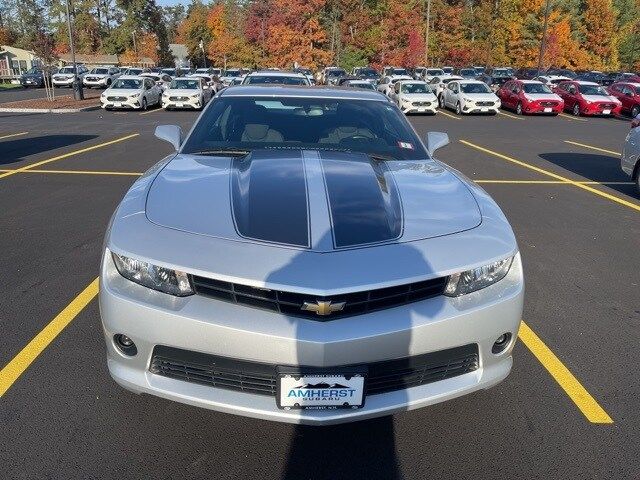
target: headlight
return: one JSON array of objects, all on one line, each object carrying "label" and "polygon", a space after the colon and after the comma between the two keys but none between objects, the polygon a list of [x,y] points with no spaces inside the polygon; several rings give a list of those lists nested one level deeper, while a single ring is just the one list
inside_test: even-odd
[{"label": "headlight", "polygon": [[514,257],[509,258],[467,271],[456,273],[451,275],[445,288],[444,294],[453,297],[464,295],[487,287],[503,279],[508,273]]},{"label": "headlight", "polygon": [[186,273],[157,266],[149,263],[112,253],[112,257],[118,271],[121,275],[131,281],[146,287],[172,295],[177,296],[185,296],[192,295],[193,291]]},{"label": "headlight", "polygon": [[190,98],[196,99],[200,97],[200,94],[195,94],[190,96],[192,97]]},{"label": "headlight", "polygon": [[134,94],[136,95],[130,95],[129,98],[132,99],[137,99],[139,98],[139,94]]}]

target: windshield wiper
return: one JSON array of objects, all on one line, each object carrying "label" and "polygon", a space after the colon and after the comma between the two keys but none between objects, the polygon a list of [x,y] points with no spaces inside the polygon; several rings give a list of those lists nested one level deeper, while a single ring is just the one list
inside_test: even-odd
[{"label": "windshield wiper", "polygon": [[251,151],[246,149],[232,148],[228,148],[224,149],[220,149],[202,150],[194,152],[189,152],[189,154],[194,155],[217,155],[224,156],[243,157],[249,154]]}]

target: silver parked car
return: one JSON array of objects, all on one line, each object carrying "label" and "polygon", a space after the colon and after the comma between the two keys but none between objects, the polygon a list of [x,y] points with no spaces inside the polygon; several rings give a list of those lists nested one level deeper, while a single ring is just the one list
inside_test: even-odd
[{"label": "silver parked car", "polygon": [[626,137],[621,159],[621,167],[624,173],[630,176],[635,183],[638,195],[640,195],[640,115],[631,120],[631,128]]},{"label": "silver parked car", "polygon": [[522,313],[524,285],[518,245],[507,219],[485,191],[431,155],[449,141],[445,133],[429,133],[424,145],[396,105],[378,93],[355,89],[269,86],[239,86],[222,91],[205,109],[185,139],[179,126],[157,126],[156,136],[170,142],[177,151],[148,170],[130,189],[114,214],[107,230],[100,277],[100,306],[111,376],[126,389],[224,412],[284,422],[323,425],[360,420],[431,405],[495,385],[510,374],[513,349]]}]

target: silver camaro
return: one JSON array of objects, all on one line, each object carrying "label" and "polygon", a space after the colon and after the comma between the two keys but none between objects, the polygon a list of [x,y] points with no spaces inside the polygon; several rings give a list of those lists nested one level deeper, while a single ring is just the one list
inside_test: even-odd
[{"label": "silver camaro", "polygon": [[446,134],[430,133],[423,144],[397,107],[379,93],[352,89],[262,86],[241,86],[221,91],[205,109],[185,139],[178,126],[158,126],[156,136],[172,143],[178,152],[160,161],[133,185],[114,214],[107,231],[101,269],[100,305],[110,374],[124,388],[214,410],[282,422],[323,425],[360,420],[431,405],[495,385],[508,376],[523,306],[523,274],[517,243],[507,219],[486,192],[452,168],[432,158],[433,151],[449,142]]}]

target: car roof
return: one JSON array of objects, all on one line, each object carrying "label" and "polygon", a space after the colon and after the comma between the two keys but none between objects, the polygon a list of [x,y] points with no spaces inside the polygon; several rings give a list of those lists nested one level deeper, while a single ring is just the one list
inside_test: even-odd
[{"label": "car roof", "polygon": [[460,83],[465,84],[486,84],[483,82],[478,80],[470,79],[464,79],[460,81]]},{"label": "car roof", "polygon": [[261,96],[267,96],[276,98],[281,97],[327,98],[344,99],[370,100],[388,102],[389,98],[378,92],[363,90],[357,90],[348,87],[308,86],[256,85],[240,85],[230,89],[225,89],[220,93],[220,97],[225,97],[240,96],[244,97]]},{"label": "car roof", "polygon": [[134,79],[137,80],[144,80],[144,78],[149,78],[139,75],[123,75],[119,77],[118,76],[118,80]]},{"label": "car roof", "polygon": [[576,83],[579,85],[588,85],[597,86],[600,85],[594,82],[578,80],[575,80],[574,83]]},{"label": "car roof", "polygon": [[297,72],[283,71],[277,71],[268,70],[264,71],[252,72],[247,75],[248,77],[255,76],[260,76],[281,77],[287,77],[306,78],[306,76],[301,73]]}]

